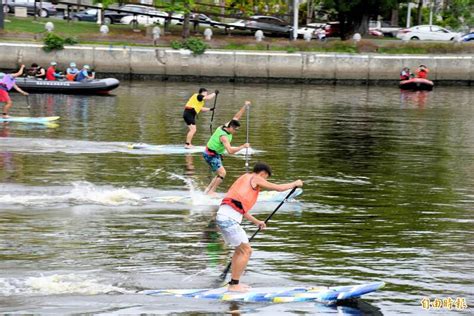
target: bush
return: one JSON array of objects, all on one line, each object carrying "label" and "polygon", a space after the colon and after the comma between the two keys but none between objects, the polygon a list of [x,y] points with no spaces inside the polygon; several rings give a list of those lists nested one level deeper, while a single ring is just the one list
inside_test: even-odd
[{"label": "bush", "polygon": [[54,50],[60,50],[64,49],[64,45],[73,45],[78,43],[76,39],[71,38],[67,38],[65,39],[60,36],[53,33],[49,33],[44,37],[44,42],[45,46],[43,47],[43,51],[50,52]]},{"label": "bush", "polygon": [[53,50],[60,50],[64,49],[64,42],[65,42],[63,38],[53,33],[48,33],[44,39],[44,43],[45,45],[42,49],[47,52],[51,52]]},{"label": "bush", "polygon": [[64,44],[69,45],[73,45],[78,44],[78,41],[76,39],[68,37],[69,38],[65,38],[64,40]]},{"label": "bush", "polygon": [[208,47],[208,45],[198,38],[194,38],[193,37],[180,41],[172,41],[170,46],[174,49],[188,49],[193,52],[194,55],[198,55],[203,54]]}]

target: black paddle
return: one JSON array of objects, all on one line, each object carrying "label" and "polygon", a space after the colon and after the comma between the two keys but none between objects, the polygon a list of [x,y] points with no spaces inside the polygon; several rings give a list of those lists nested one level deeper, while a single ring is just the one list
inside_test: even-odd
[{"label": "black paddle", "polygon": [[[288,194],[280,203],[276,208],[265,220],[265,225],[271,218],[278,210],[290,197],[295,191],[297,187],[294,187]],[[220,279],[223,281],[226,277],[231,267],[232,261],[227,265],[227,266],[220,276]],[[260,226],[255,232],[249,239],[249,243],[261,230]]]},{"label": "black paddle", "polygon": [[216,89],[215,94],[216,94],[213,107],[211,110],[212,110],[212,113],[210,127],[210,132],[212,136],[213,133],[212,127],[214,115],[215,113],[217,97],[219,93],[218,89],[217,91]]},{"label": "black paddle", "polygon": [[[247,113],[246,136],[246,143],[249,143],[249,108],[248,104],[246,108]],[[246,172],[250,171],[249,170],[249,148],[246,148],[245,161]]]}]

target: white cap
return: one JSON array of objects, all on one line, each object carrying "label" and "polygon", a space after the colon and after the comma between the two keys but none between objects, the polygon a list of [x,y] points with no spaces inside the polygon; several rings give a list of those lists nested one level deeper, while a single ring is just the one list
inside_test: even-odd
[{"label": "white cap", "polygon": [[75,62],[71,62],[70,65],[70,67],[76,67],[76,63]]},{"label": "white cap", "polygon": [[53,61],[49,64],[53,66],[57,65],[58,64],[54,61]]},{"label": "white cap", "polygon": [[86,69],[90,69],[90,66],[88,65],[84,65],[83,68]]}]

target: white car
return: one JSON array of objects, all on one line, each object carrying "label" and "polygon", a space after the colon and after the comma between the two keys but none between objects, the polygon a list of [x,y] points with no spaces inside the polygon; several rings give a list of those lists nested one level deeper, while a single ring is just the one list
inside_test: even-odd
[{"label": "white car", "polygon": [[434,25],[419,25],[406,29],[400,30],[397,34],[397,38],[407,41],[410,40],[425,40],[448,41],[452,41],[456,40],[460,37],[459,33],[452,32],[444,28]]},{"label": "white car", "polygon": [[124,24],[132,24],[147,25],[158,24],[163,25],[165,21],[167,14],[166,12],[159,11],[155,11],[149,10],[151,11],[143,12],[147,14],[139,14],[126,16],[121,19],[121,23]]},{"label": "white car", "polygon": [[297,32],[299,37],[303,38],[306,33],[311,33],[312,37],[313,38],[323,40],[326,36],[325,32],[323,28],[324,27],[324,23],[310,23],[305,26],[300,27]]}]

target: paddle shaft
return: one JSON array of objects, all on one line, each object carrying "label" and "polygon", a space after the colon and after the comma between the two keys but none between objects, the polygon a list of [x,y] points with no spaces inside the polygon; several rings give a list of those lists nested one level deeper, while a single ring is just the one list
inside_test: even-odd
[{"label": "paddle shaft", "polygon": [[214,103],[212,113],[210,125],[210,132],[212,136],[213,132],[212,128],[214,116],[216,107],[217,97],[218,97],[218,93],[217,92],[215,96]]},{"label": "paddle shaft", "polygon": [[[246,117],[247,122],[246,131],[246,143],[249,143],[249,124],[250,126],[249,118],[250,114],[249,111],[249,107],[248,104],[246,108],[247,114],[247,119]],[[245,160],[246,173],[247,172],[249,171],[249,155],[248,153],[249,149],[247,146],[246,151],[245,158],[246,162]]]},{"label": "paddle shaft", "polygon": [[[280,203],[275,209],[265,220],[265,225],[271,218],[279,209],[289,198],[295,191],[297,187],[294,187],[288,194]],[[224,280],[226,277],[231,267],[232,263],[232,261],[231,260],[225,269],[220,276],[221,280]],[[249,239],[249,242],[252,241],[255,236],[261,231],[261,227],[259,227]]]}]

